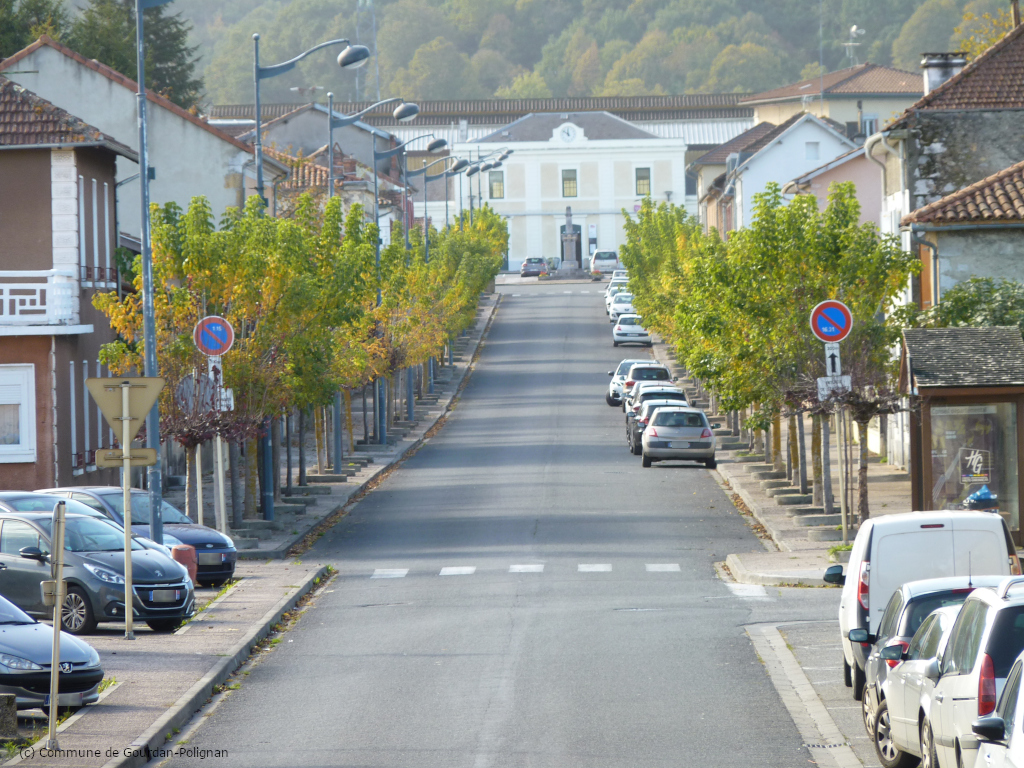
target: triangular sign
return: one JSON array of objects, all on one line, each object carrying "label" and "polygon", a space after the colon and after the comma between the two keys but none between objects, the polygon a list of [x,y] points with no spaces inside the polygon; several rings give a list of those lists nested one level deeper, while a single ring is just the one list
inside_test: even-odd
[{"label": "triangular sign", "polygon": [[130,383],[128,400],[129,410],[129,443],[135,438],[165,383],[165,379],[153,377],[126,377],[124,378],[90,378],[86,380],[86,386],[100,409],[118,441],[123,440],[123,425],[122,414],[123,404],[122,383]]}]

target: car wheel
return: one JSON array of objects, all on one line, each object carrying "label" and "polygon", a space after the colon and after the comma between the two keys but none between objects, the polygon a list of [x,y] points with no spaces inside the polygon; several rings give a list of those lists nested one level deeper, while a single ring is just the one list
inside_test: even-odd
[{"label": "car wheel", "polygon": [[925,720],[920,724],[919,731],[920,749],[922,756],[920,763],[921,768],[939,768],[939,765],[932,730],[927,720]]},{"label": "car wheel", "polygon": [[76,586],[70,586],[67,591],[61,613],[61,623],[63,630],[74,635],[82,635],[91,633],[95,628],[97,624],[90,601],[84,590]]},{"label": "car wheel", "polygon": [[716,469],[717,465],[717,460],[713,458],[704,461],[706,468],[711,469]]},{"label": "car wheel", "polygon": [[612,397],[610,393],[606,393],[606,403],[610,406],[615,406],[620,404],[615,401]]},{"label": "car wheel", "polygon": [[631,446],[631,453],[634,455],[642,455],[642,445],[639,441],[634,441]]},{"label": "car wheel", "polygon": [[172,632],[182,625],[182,619],[178,618],[176,619],[153,619],[145,621],[152,631],[164,633]]},{"label": "car wheel", "polygon": [[846,660],[844,655],[842,660],[843,674],[843,679],[845,687],[852,687],[852,677],[851,670],[850,666]]},{"label": "car wheel", "polygon": [[644,468],[648,468],[652,466],[652,461],[646,454],[642,454],[642,465]]},{"label": "car wheel", "polygon": [[880,762],[884,768],[910,768],[919,762],[917,758],[896,748],[892,739],[887,701],[883,699],[873,718],[874,724],[874,731],[872,735],[876,752]]},{"label": "car wheel", "polygon": [[617,347],[619,346],[619,342],[613,340],[613,347]]},{"label": "car wheel", "polygon": [[866,683],[865,672],[855,664],[853,670],[853,698],[857,701],[861,701],[864,694],[864,688]]},{"label": "car wheel", "polygon": [[871,704],[871,698],[868,694],[866,688],[862,700],[862,718],[864,726],[869,738],[875,738],[875,711]]}]

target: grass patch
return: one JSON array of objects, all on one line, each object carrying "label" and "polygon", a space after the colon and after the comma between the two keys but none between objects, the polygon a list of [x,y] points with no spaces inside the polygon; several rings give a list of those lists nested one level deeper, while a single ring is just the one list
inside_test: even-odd
[{"label": "grass patch", "polygon": [[847,544],[837,544],[830,547],[829,546],[828,553],[830,556],[834,555],[839,552],[850,551],[852,550],[852,542]]}]

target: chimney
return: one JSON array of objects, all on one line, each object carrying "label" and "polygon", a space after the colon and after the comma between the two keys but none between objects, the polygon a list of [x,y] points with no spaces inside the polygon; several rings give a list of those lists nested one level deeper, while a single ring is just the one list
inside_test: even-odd
[{"label": "chimney", "polygon": [[926,53],[922,54],[921,66],[924,78],[924,91],[926,95],[960,72],[966,64],[966,56],[962,51],[952,53]]}]

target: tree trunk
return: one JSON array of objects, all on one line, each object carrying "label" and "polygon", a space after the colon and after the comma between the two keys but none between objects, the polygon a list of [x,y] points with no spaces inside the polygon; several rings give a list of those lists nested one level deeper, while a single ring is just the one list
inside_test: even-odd
[{"label": "tree trunk", "polygon": [[368,416],[366,386],[365,383],[362,388],[361,398],[362,402],[363,439],[363,445],[369,445],[369,437]]},{"label": "tree trunk", "polygon": [[186,516],[194,521],[198,520],[194,504],[194,497],[195,493],[193,472],[195,464],[195,447],[186,447],[185,451],[186,465],[185,511]]},{"label": "tree trunk", "polygon": [[820,418],[821,428],[821,461],[823,469],[823,496],[824,510],[825,514],[834,514],[834,498],[832,490],[831,475],[831,470],[829,424],[828,414],[824,418]]},{"label": "tree trunk", "polygon": [[870,515],[868,497],[868,422],[858,422],[859,451],[858,484],[858,495],[859,522],[862,526]]},{"label": "tree trunk", "polygon": [[821,449],[822,437],[821,416],[815,412],[812,416],[812,441],[811,450],[813,481],[812,504],[820,507],[823,503],[822,447]]},{"label": "tree trunk", "polygon": [[231,499],[231,524],[233,528],[240,528],[243,515],[242,501],[239,487],[241,454],[238,442],[230,442],[228,451],[229,463],[229,476]]},{"label": "tree trunk", "polygon": [[788,423],[789,447],[790,463],[792,467],[792,473],[791,482],[796,485],[799,481],[800,455],[798,437],[797,417],[795,413],[789,416]]},{"label": "tree trunk", "polygon": [[271,430],[272,438],[272,451],[273,479],[273,493],[275,501],[280,501],[281,497],[280,490],[280,456],[281,434],[281,427],[279,418],[273,418]]},{"label": "tree trunk", "polygon": [[306,466],[306,413],[304,408],[298,408],[298,484],[301,488],[307,485]]},{"label": "tree trunk", "polygon": [[324,463],[324,458],[322,452],[323,428],[321,417],[321,409],[318,407],[313,407],[315,447],[317,467],[318,474],[323,475],[325,470]]},{"label": "tree trunk", "polygon": [[880,458],[883,463],[888,463],[888,415],[882,414],[878,416],[879,422],[879,440]]},{"label": "tree trunk", "polygon": [[799,481],[800,493],[805,496],[808,492],[808,478],[806,460],[806,451],[803,412],[798,412],[795,417],[797,428],[797,440],[799,476]]},{"label": "tree trunk", "polygon": [[775,471],[785,471],[785,466],[784,457],[782,451],[781,428],[781,414],[776,414],[773,419],[772,434],[772,450],[774,466]]},{"label": "tree trunk", "polygon": [[351,389],[346,387],[343,391],[346,425],[346,429],[349,436],[350,445],[349,450],[351,454],[355,451],[355,445],[353,425],[352,406]]},{"label": "tree trunk", "polygon": [[773,464],[772,449],[773,444],[772,435],[772,426],[770,423],[763,433],[763,460],[765,464]]},{"label": "tree trunk", "polygon": [[254,518],[258,516],[257,501],[258,496],[257,481],[258,468],[257,455],[257,439],[247,439],[245,446],[245,460],[246,464],[245,479],[244,512],[245,518]]}]

